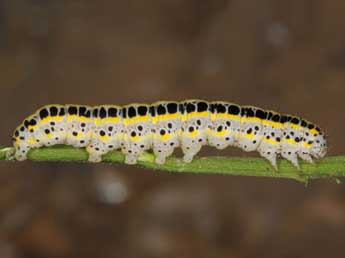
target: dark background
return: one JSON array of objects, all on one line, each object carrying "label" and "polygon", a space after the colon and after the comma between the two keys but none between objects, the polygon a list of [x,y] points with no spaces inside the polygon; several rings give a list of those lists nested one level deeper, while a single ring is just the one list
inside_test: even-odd
[{"label": "dark background", "polygon": [[[320,125],[328,135],[330,155],[344,154],[345,40],[345,0],[136,0],[119,1],[71,0],[1,0],[0,5],[0,137],[2,145],[9,145],[12,131],[23,118],[42,105],[50,103],[75,103],[95,105],[108,103],[151,102],[167,99],[203,98],[209,100],[225,100],[300,115]],[[302,257],[344,257],[345,231],[345,188],[334,181],[315,181],[308,186],[287,180],[208,175],[172,174],[119,165],[58,163],[0,162],[0,258],[86,257],[167,257],[191,258]],[[208,149],[200,155],[249,155],[237,150],[216,151]]]}]

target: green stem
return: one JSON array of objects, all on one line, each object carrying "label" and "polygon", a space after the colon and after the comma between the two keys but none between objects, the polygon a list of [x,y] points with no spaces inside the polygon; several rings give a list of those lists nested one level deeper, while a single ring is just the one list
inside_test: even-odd
[{"label": "green stem", "polygon": [[[302,182],[307,182],[311,179],[331,178],[336,179],[341,177],[345,177],[345,156],[338,156],[328,157],[315,164],[309,164],[301,161],[301,171],[297,171],[290,163],[285,160],[279,160],[278,164],[279,172],[277,172],[271,167],[267,161],[262,158],[238,157],[200,157],[196,158],[190,163],[184,163],[181,159],[174,157],[170,157],[164,165],[155,164],[153,154],[145,153],[139,157],[138,165],[145,168],[161,170],[172,172],[181,172],[219,174],[281,178],[293,179]],[[34,161],[87,161],[88,155],[84,149],[79,149],[68,146],[54,146],[54,147],[34,149],[29,152],[28,159]],[[103,162],[112,163],[124,163],[124,155],[118,151],[114,151],[103,156]],[[14,150],[10,147],[0,148],[0,160],[9,160],[13,154]]]}]

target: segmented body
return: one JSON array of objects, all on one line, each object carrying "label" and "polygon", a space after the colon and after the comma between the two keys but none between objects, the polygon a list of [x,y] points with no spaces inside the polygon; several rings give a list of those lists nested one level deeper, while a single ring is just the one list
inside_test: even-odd
[{"label": "segmented body", "polygon": [[100,162],[103,155],[112,150],[121,149],[125,156],[125,163],[130,164],[135,164],[139,155],[144,151],[152,149],[157,163],[164,164],[167,157],[171,155],[176,147],[181,147],[185,162],[190,162],[205,144],[221,149],[231,146],[239,147],[245,151],[258,151],[260,155],[269,160],[273,167],[277,168],[276,157],[281,156],[291,162],[298,168],[298,157],[311,163],[314,158],[318,159],[325,156],[327,148],[324,134],[319,127],[301,118],[277,113],[273,111],[266,111],[258,107],[244,106],[226,102],[208,102],[201,100],[186,100],[182,102],[162,101],[151,104],[130,104],[125,106],[107,105],[93,107],[77,105],[49,105],[43,107],[27,118],[16,129],[13,136],[13,143],[16,150],[15,156],[17,160],[25,160],[29,149],[60,144],[65,144],[80,148],[85,147],[89,155],[89,162]]}]

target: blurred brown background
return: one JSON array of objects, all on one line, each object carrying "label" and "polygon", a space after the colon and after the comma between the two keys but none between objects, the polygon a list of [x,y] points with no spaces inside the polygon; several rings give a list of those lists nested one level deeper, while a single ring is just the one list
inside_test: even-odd
[{"label": "blurred brown background", "polygon": [[[95,105],[104,103],[153,102],[160,99],[204,98],[210,100],[224,100],[253,105],[299,115],[317,123],[329,134],[330,155],[344,154],[345,43],[345,0],[154,0],[100,1],[22,0],[1,0],[0,5],[0,111],[2,119],[0,126],[1,144],[9,145],[13,128],[27,115],[41,105],[52,103],[75,103]],[[86,257],[147,257],[186,258],[215,257],[243,258],[250,257],[344,257],[345,231],[345,187],[332,181],[313,181],[308,188],[301,184],[287,180],[250,178],[213,175],[172,174],[118,165],[15,162],[0,162],[0,258]],[[206,148],[200,155],[248,155],[238,150],[215,151]]]}]

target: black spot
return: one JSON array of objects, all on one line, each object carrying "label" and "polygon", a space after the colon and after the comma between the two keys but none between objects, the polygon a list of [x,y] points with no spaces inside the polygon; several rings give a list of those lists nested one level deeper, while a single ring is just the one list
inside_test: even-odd
[{"label": "black spot", "polygon": [[308,123],[304,120],[301,121],[301,126],[305,128],[306,128],[308,124],[306,124]]},{"label": "black spot", "polygon": [[167,125],[169,129],[170,128],[171,130],[172,126],[172,123],[168,123]]},{"label": "black spot", "polygon": [[110,107],[108,110],[108,116],[111,117],[116,117],[117,115],[117,109],[113,107]]},{"label": "black spot", "polygon": [[108,148],[113,148],[113,145],[108,145]]},{"label": "black spot", "polygon": [[273,133],[272,131],[271,136],[274,137],[275,135],[274,131]]},{"label": "black spot", "polygon": [[142,131],[143,130],[143,126],[140,125],[137,127],[139,131]]},{"label": "black spot", "polygon": [[201,126],[201,120],[197,119],[199,120],[196,121],[197,125]]},{"label": "black spot", "polygon": [[290,139],[290,136],[288,135],[287,134],[286,139]]},{"label": "black spot", "polygon": [[56,123],[52,121],[51,123],[50,121],[50,125],[54,126],[55,124]]},{"label": "black spot", "polygon": [[45,134],[49,134],[50,132],[50,130],[49,129],[45,129]]},{"label": "black spot", "polygon": [[33,133],[34,131],[34,129],[30,129],[30,132]]},{"label": "black spot", "polygon": [[98,108],[94,108],[92,113],[94,118],[98,118],[98,110],[99,112]]},{"label": "black spot", "polygon": [[54,106],[50,107],[50,115],[53,116],[57,116],[58,112],[58,108]]},{"label": "black spot", "polygon": [[114,130],[113,129],[113,126],[109,126],[108,129],[110,131]]},{"label": "black spot", "polygon": [[269,134],[267,137],[266,135],[266,139],[270,139],[270,138]]},{"label": "black spot", "polygon": [[257,109],[255,112],[255,117],[259,118],[260,119],[266,119],[267,115],[267,111],[266,113],[265,111],[261,109]]},{"label": "black spot", "polygon": [[185,108],[183,104],[184,103],[180,103],[179,105],[178,103],[178,111],[182,114],[184,114]]},{"label": "black spot", "polygon": [[188,130],[190,131],[188,132],[193,132],[194,131],[194,127],[190,126]]},{"label": "black spot", "polygon": [[198,102],[197,105],[197,111],[199,112],[203,112],[208,110],[208,104],[206,102],[202,101],[203,102]]},{"label": "black spot", "polygon": [[280,136],[279,138],[278,136],[276,139],[277,142],[280,142],[281,140]]},{"label": "black spot", "polygon": [[140,145],[140,148],[144,148],[145,146],[144,145]]},{"label": "black spot", "polygon": [[231,126],[231,122],[229,121],[227,121],[226,124],[229,128]]},{"label": "black spot", "polygon": [[171,141],[170,146],[174,146],[174,142],[172,142]]},{"label": "black spot", "polygon": [[313,141],[308,141],[309,146],[310,145],[313,144]]},{"label": "black spot", "polygon": [[132,137],[135,137],[136,136],[136,132],[134,131],[132,131],[131,134]]},{"label": "black spot", "polygon": [[24,140],[26,138],[22,136],[21,138],[20,136],[20,140]]},{"label": "black spot", "polygon": [[22,126],[20,129],[21,132],[22,130],[22,132],[26,129]]},{"label": "black spot", "polygon": [[296,117],[295,117],[293,118],[292,118],[290,122],[294,124],[299,124],[300,120]]},{"label": "black spot", "polygon": [[97,147],[94,149],[97,151],[101,150]]},{"label": "black spot", "polygon": [[257,141],[255,140],[253,140],[253,144],[256,144]]},{"label": "black spot", "polygon": [[55,140],[59,140],[59,137],[56,137]]},{"label": "black spot", "polygon": [[252,128],[250,128],[247,130],[247,134],[251,134],[252,132]]},{"label": "black spot", "polygon": [[300,142],[300,138],[296,137],[295,140],[295,142],[298,142],[296,143]]},{"label": "black spot", "polygon": [[81,140],[80,143],[83,144],[86,142],[83,140]]},{"label": "black spot", "polygon": [[186,112],[189,113],[196,111],[196,106],[192,103],[186,103]]},{"label": "black spot", "polygon": [[78,137],[78,133],[76,132],[72,132],[72,135],[76,137],[77,135]]},{"label": "black spot", "polygon": [[256,126],[253,128],[257,131],[259,131],[260,128],[257,126]]},{"label": "black spot", "polygon": [[82,122],[81,125],[81,127],[85,127],[86,125],[86,123]]},{"label": "black spot", "polygon": [[102,129],[99,134],[102,136],[105,136],[106,134]]},{"label": "black spot", "polygon": [[310,130],[315,128],[315,125],[311,124],[309,124],[308,126],[308,130],[309,128]]},{"label": "black spot", "polygon": [[219,125],[221,126],[218,126],[217,131],[220,132],[223,130],[223,126]]},{"label": "black spot", "polygon": [[199,140],[198,138],[198,142],[202,142],[202,141],[201,137]]},{"label": "black spot", "polygon": [[321,129],[318,127],[315,128],[316,130],[317,131],[320,133],[321,133]]},{"label": "black spot", "polygon": [[167,106],[168,113],[173,114],[175,114],[177,112],[178,108],[178,107],[177,103],[168,103]]},{"label": "black spot", "polygon": [[270,119],[274,122],[280,122],[280,115],[278,114],[277,114],[273,115],[274,116]]},{"label": "black spot", "polygon": [[160,131],[160,135],[162,135],[162,136],[166,134],[164,133],[166,133],[164,129],[161,129]]},{"label": "black spot", "polygon": [[149,112],[152,117],[156,116],[155,115],[155,107],[154,106],[150,106],[149,108]]},{"label": "black spot", "polygon": [[122,116],[122,118],[127,118],[127,108],[123,107],[121,112]]},{"label": "black spot", "polygon": [[292,130],[290,133],[291,136],[294,136],[294,132]]},{"label": "black spot", "polygon": [[71,115],[77,115],[77,107],[73,106],[69,106],[71,107],[68,107],[68,114]]},{"label": "black spot", "polygon": [[281,115],[280,119],[280,123],[286,123],[288,121],[288,117],[285,115]]},{"label": "black spot", "polygon": [[217,113],[225,113],[226,111],[226,106],[223,104],[220,103],[216,104],[216,109]]},{"label": "black spot", "polygon": [[239,106],[232,104],[228,107],[228,113],[234,115],[239,115],[241,111]]},{"label": "black spot", "polygon": [[24,121],[24,125],[27,129],[28,128],[30,124],[31,123],[27,120]]},{"label": "black spot", "polygon": [[107,117],[107,113],[105,108],[103,107],[101,107],[99,111],[99,116],[102,120],[103,119]]},{"label": "black spot", "polygon": [[65,114],[65,108],[63,107],[60,108],[59,116],[64,116]]},{"label": "black spot", "polygon": [[79,116],[81,116],[85,117],[85,114],[87,110],[85,106],[80,106],[79,109]]},{"label": "black spot", "polygon": [[158,115],[162,115],[166,114],[166,108],[161,104],[160,103],[157,107],[157,113]]},{"label": "black spot", "polygon": [[148,110],[147,106],[139,106],[138,109],[138,114],[141,116],[145,116],[147,114]]},{"label": "black spot", "polygon": [[39,113],[40,118],[41,120],[45,118],[49,115],[48,111],[44,108],[45,109],[42,109]]},{"label": "black spot", "polygon": [[231,139],[228,137],[226,137],[225,140],[228,141]]}]

